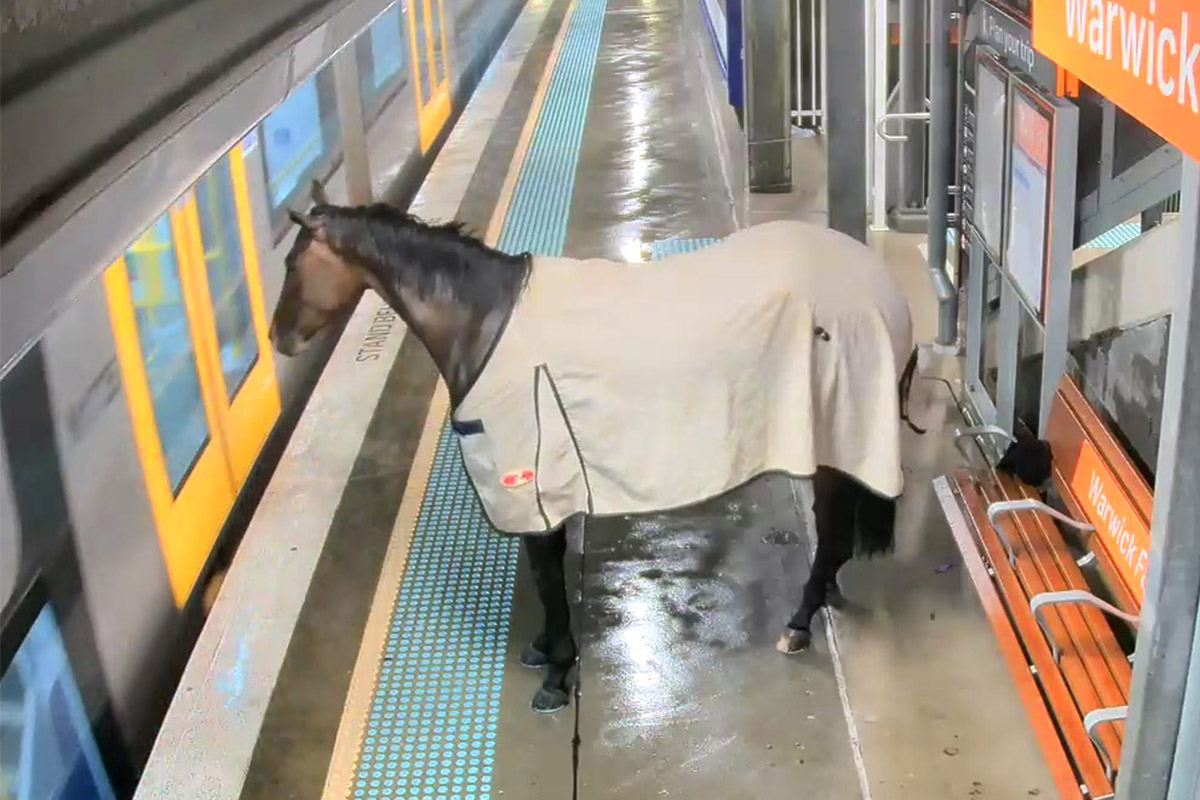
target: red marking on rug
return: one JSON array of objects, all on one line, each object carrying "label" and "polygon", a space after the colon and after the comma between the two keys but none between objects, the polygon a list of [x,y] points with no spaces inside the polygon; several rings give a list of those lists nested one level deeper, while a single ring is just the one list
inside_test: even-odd
[{"label": "red marking on rug", "polygon": [[532,481],[535,475],[534,471],[530,469],[526,469],[507,473],[501,477],[501,484],[507,488],[515,488],[526,484]]}]

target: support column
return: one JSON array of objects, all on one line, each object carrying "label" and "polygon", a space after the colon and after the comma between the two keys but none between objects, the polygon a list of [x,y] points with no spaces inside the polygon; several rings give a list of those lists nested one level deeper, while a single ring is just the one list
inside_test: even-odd
[{"label": "support column", "polygon": [[1200,668],[1190,663],[1197,629],[1197,612],[1200,601],[1200,537],[1196,536],[1200,509],[1200,403],[1194,401],[1200,394],[1200,163],[1188,158],[1183,166],[1180,224],[1181,251],[1176,261],[1175,306],[1172,313],[1159,452],[1157,460],[1149,568],[1137,640],[1129,707],[1116,796],[1140,800],[1174,800],[1192,797],[1196,782],[1196,752],[1179,750],[1180,737],[1195,741],[1195,720],[1182,719],[1189,672]]},{"label": "support column", "polygon": [[742,5],[742,21],[744,36],[745,113],[749,167],[749,187],[751,192],[788,192],[792,189],[791,162],[791,73],[790,0],[753,0]]},{"label": "support column", "polygon": [[[899,87],[899,111],[909,113],[925,113],[926,85],[926,40],[925,9],[927,0],[900,0]],[[926,123],[919,120],[904,123],[903,130],[908,138],[901,144],[900,193],[899,201],[902,208],[924,208],[925,156]]]},{"label": "support column", "polygon": [[355,49],[352,42],[334,55],[333,64],[339,121],[342,136],[346,185],[349,205],[362,205],[372,202],[372,187],[361,98],[360,81]]},{"label": "support column", "polygon": [[825,39],[827,43],[826,147],[828,223],[830,227],[865,243],[867,223],[866,135],[868,131],[865,76],[863,66],[863,55],[865,51],[866,3],[831,0],[827,4]]},{"label": "support column", "polygon": [[956,289],[949,279],[946,268],[949,197],[948,193],[955,140],[953,125],[955,114],[949,47],[949,13],[947,0],[930,0],[928,27],[929,35],[930,112],[927,223],[927,255],[931,281],[939,303],[939,322],[937,344],[949,347],[957,341],[958,310]]}]

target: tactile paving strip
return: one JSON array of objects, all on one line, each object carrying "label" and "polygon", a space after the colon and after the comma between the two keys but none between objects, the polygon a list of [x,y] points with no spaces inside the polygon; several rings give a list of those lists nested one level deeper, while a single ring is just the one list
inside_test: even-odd
[{"label": "tactile paving strip", "polygon": [[657,261],[672,255],[700,250],[718,242],[717,238],[671,238],[673,239],[658,240],[650,243],[649,248],[651,259]]},{"label": "tactile paving strip", "polygon": [[607,4],[606,0],[578,0],[542,109],[507,215],[498,245],[499,249],[513,253],[528,251],[536,254],[558,256],[563,251],[581,144],[586,121],[593,78]]},{"label": "tactile paving strip", "polygon": [[1118,225],[1081,246],[1086,248],[1116,249],[1136,239],[1141,233],[1140,223],[1125,222]]},{"label": "tactile paving strip", "polygon": [[405,576],[394,608],[352,794],[356,800],[404,797],[455,800],[483,800],[490,796],[504,664],[518,551],[517,539],[497,536],[484,519],[459,459],[458,446],[448,426],[443,428],[411,545]]},{"label": "tactile paving strip", "polygon": [[[442,429],[392,614],[352,785],[352,800],[490,800],[503,674],[519,545],[516,539],[498,536],[489,526],[463,468],[455,435],[446,423]],[[502,250],[558,255],[563,249],[577,163],[607,0],[577,0],[498,244]]]}]

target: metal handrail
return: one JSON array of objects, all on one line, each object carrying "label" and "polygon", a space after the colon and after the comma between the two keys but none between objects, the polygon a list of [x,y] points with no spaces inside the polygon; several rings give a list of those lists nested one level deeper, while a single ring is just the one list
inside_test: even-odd
[{"label": "metal handrail", "polygon": [[930,112],[889,112],[880,116],[875,125],[875,132],[886,141],[901,142],[908,140],[908,134],[889,134],[882,127],[891,120],[923,121],[928,122],[930,118]]}]

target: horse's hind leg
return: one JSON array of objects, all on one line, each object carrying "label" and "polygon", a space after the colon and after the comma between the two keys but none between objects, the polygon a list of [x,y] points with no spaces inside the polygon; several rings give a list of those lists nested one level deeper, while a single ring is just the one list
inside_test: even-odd
[{"label": "horse's hind leg", "polygon": [[537,589],[545,614],[544,632],[522,652],[521,661],[527,666],[544,666],[546,670],[543,684],[532,701],[533,710],[546,713],[559,710],[568,704],[572,673],[575,667],[577,649],[570,628],[570,614],[566,591],[564,563],[566,548],[565,525],[549,534],[523,537],[523,542]]},{"label": "horse's hind leg", "polygon": [[855,509],[857,494],[853,479],[837,471],[818,467],[814,480],[814,513],[817,538],[817,548],[809,578],[804,588],[801,604],[789,622],[777,645],[780,651],[790,653],[807,647],[811,640],[811,618],[834,596],[840,603],[841,595],[836,582],[837,573],[853,554],[854,540]]}]

